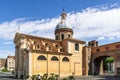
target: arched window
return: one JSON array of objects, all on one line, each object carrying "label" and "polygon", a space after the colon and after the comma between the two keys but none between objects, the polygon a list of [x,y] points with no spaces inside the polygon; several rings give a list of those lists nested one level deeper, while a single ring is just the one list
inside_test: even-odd
[{"label": "arched window", "polygon": [[79,51],[79,44],[77,43],[75,43],[75,51]]},{"label": "arched window", "polygon": [[37,60],[47,60],[45,56],[41,55],[39,56],[38,56]]},{"label": "arched window", "polygon": [[69,59],[66,57],[65,57],[61,60],[64,61],[69,62]]},{"label": "arched window", "polygon": [[68,34],[68,38],[70,38],[70,34]]},{"label": "arched window", "polygon": [[54,55],[51,59],[51,61],[58,61],[58,58],[55,56]]}]

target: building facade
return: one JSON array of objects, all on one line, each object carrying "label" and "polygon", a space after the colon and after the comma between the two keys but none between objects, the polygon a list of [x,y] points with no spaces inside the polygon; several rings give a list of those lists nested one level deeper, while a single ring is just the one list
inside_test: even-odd
[{"label": "building facade", "polygon": [[86,76],[91,74],[92,73],[91,66],[91,48],[88,46],[84,46],[83,49],[83,56],[82,54],[83,58],[83,61],[82,59],[83,63],[83,75],[87,75]]},{"label": "building facade", "polygon": [[104,74],[106,70],[105,67],[104,63],[106,58],[110,57],[114,59],[114,62],[110,63],[112,64],[108,66],[110,66],[110,70],[108,71],[112,71],[115,75],[120,75],[120,70],[119,72],[120,68],[120,57],[119,59],[120,55],[120,42],[116,42],[108,44],[98,46],[92,47],[92,53],[91,51],[92,55],[92,62],[94,62],[94,67],[93,72],[97,74]]},{"label": "building facade", "polygon": [[[120,57],[119,59],[120,55],[120,42],[116,42],[108,44],[102,45],[99,46],[98,43],[98,41],[93,40],[89,42],[88,41],[88,46],[85,46],[83,49],[83,69],[84,67],[83,75],[90,75],[88,74],[95,75],[102,75],[110,73],[110,71],[112,71],[112,74],[116,75],[120,75]],[[113,58],[114,61],[108,66],[109,68],[106,68],[107,64],[104,63],[106,63],[105,60],[106,58],[110,58],[109,57]],[[107,69],[111,69],[109,70]]]},{"label": "building facade", "polygon": [[6,59],[4,58],[0,58],[0,71],[6,67]]},{"label": "building facade", "polygon": [[116,65],[114,65],[114,70],[116,75],[118,72],[116,71],[120,71],[120,58],[119,60],[120,52],[120,42],[113,43],[99,46],[98,43],[99,42],[94,40],[89,42],[88,41],[88,46],[85,46],[85,41],[83,41],[76,39],[73,38],[73,33],[74,33],[71,27],[67,22],[66,17],[67,16],[65,12],[62,12],[61,16],[61,20],[56,26],[54,34],[55,34],[55,39],[51,39],[42,37],[25,34],[18,32],[16,34],[14,39],[15,47],[15,73],[18,78],[20,78],[26,75],[30,75],[30,76],[34,75],[38,75],[38,74],[42,75],[46,73],[49,75],[52,73],[59,75],[61,77],[73,75],[77,76],[78,75],[89,75],[89,74],[93,75],[97,73],[101,74],[105,73],[104,72],[103,60],[107,57],[112,57],[115,59]]},{"label": "building facade", "polygon": [[81,75],[83,74],[82,63],[82,58],[83,48],[85,44],[85,41],[83,41],[76,39],[73,38],[73,31],[71,27],[67,24],[66,17],[67,16],[65,12],[62,12],[61,16],[61,20],[60,23],[58,23],[55,29],[55,40],[53,39],[45,38],[37,36],[30,35],[24,34],[18,32],[16,33],[14,41],[15,45],[15,59],[16,63],[15,66],[15,70],[16,76],[19,78],[24,76],[22,75],[30,75],[30,76],[39,74],[42,75],[46,73],[49,75],[52,73],[59,75],[60,77],[72,75]]},{"label": "building facade", "polygon": [[9,71],[13,71],[15,68],[15,56],[7,56],[6,60],[7,64],[7,68]]}]

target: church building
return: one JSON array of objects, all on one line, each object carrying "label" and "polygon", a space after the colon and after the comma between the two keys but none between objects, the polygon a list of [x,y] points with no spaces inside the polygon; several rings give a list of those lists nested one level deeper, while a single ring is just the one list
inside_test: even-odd
[{"label": "church building", "polygon": [[14,39],[15,47],[15,73],[18,78],[22,77],[23,76],[28,75],[32,76],[33,75],[38,75],[38,74],[42,75],[46,73],[49,75],[52,73],[59,75],[61,77],[73,75],[82,75],[83,73],[82,64],[82,60],[83,48],[85,44],[85,41],[83,41],[76,39],[73,38],[73,32],[74,34],[72,27],[68,25],[66,20],[67,14],[63,11],[61,15],[61,21],[56,25],[55,32],[55,39],[46,38],[38,36],[28,35],[30,34],[25,34],[18,32],[16,34]]}]

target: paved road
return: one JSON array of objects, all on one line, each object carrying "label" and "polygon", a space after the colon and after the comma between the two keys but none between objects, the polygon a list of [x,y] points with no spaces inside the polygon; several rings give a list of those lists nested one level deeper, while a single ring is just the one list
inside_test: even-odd
[{"label": "paved road", "polygon": [[[111,75],[106,75],[104,76],[79,76],[75,77],[75,80],[120,80],[120,76],[119,78],[117,78]],[[21,79],[15,79],[13,75],[11,74],[4,73],[0,73],[0,80],[23,80]]]},{"label": "paved road", "polygon": [[0,72],[0,80],[22,80],[20,79],[15,79],[13,75],[10,73],[4,73]]},{"label": "paved road", "polygon": [[[120,80],[120,77],[115,77],[112,75],[106,75],[102,76],[77,76],[76,75],[75,80]],[[62,80],[62,79],[61,78],[61,80]]]},{"label": "paved road", "polygon": [[81,76],[75,77],[75,80],[120,80],[120,77],[115,77],[112,75],[107,75],[103,76]]}]

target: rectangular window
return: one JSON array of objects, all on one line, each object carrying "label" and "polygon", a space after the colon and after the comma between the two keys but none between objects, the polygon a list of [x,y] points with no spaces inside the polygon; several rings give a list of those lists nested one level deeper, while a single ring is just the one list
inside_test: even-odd
[{"label": "rectangular window", "polygon": [[60,52],[63,52],[63,49],[60,49]]},{"label": "rectangular window", "polygon": [[49,47],[50,52],[51,51],[51,47]]},{"label": "rectangular window", "polygon": [[48,46],[48,44],[45,44],[45,46]]},{"label": "rectangular window", "polygon": [[14,62],[11,63],[14,64]]},{"label": "rectangular window", "polygon": [[58,40],[58,36],[56,36],[56,40]]},{"label": "rectangular window", "polygon": [[79,51],[79,44],[77,43],[75,43],[75,51]]},{"label": "rectangular window", "polygon": [[61,34],[61,40],[65,39],[64,38],[64,34]]},{"label": "rectangular window", "polygon": [[101,49],[96,49],[96,52],[99,52],[100,50]]}]

